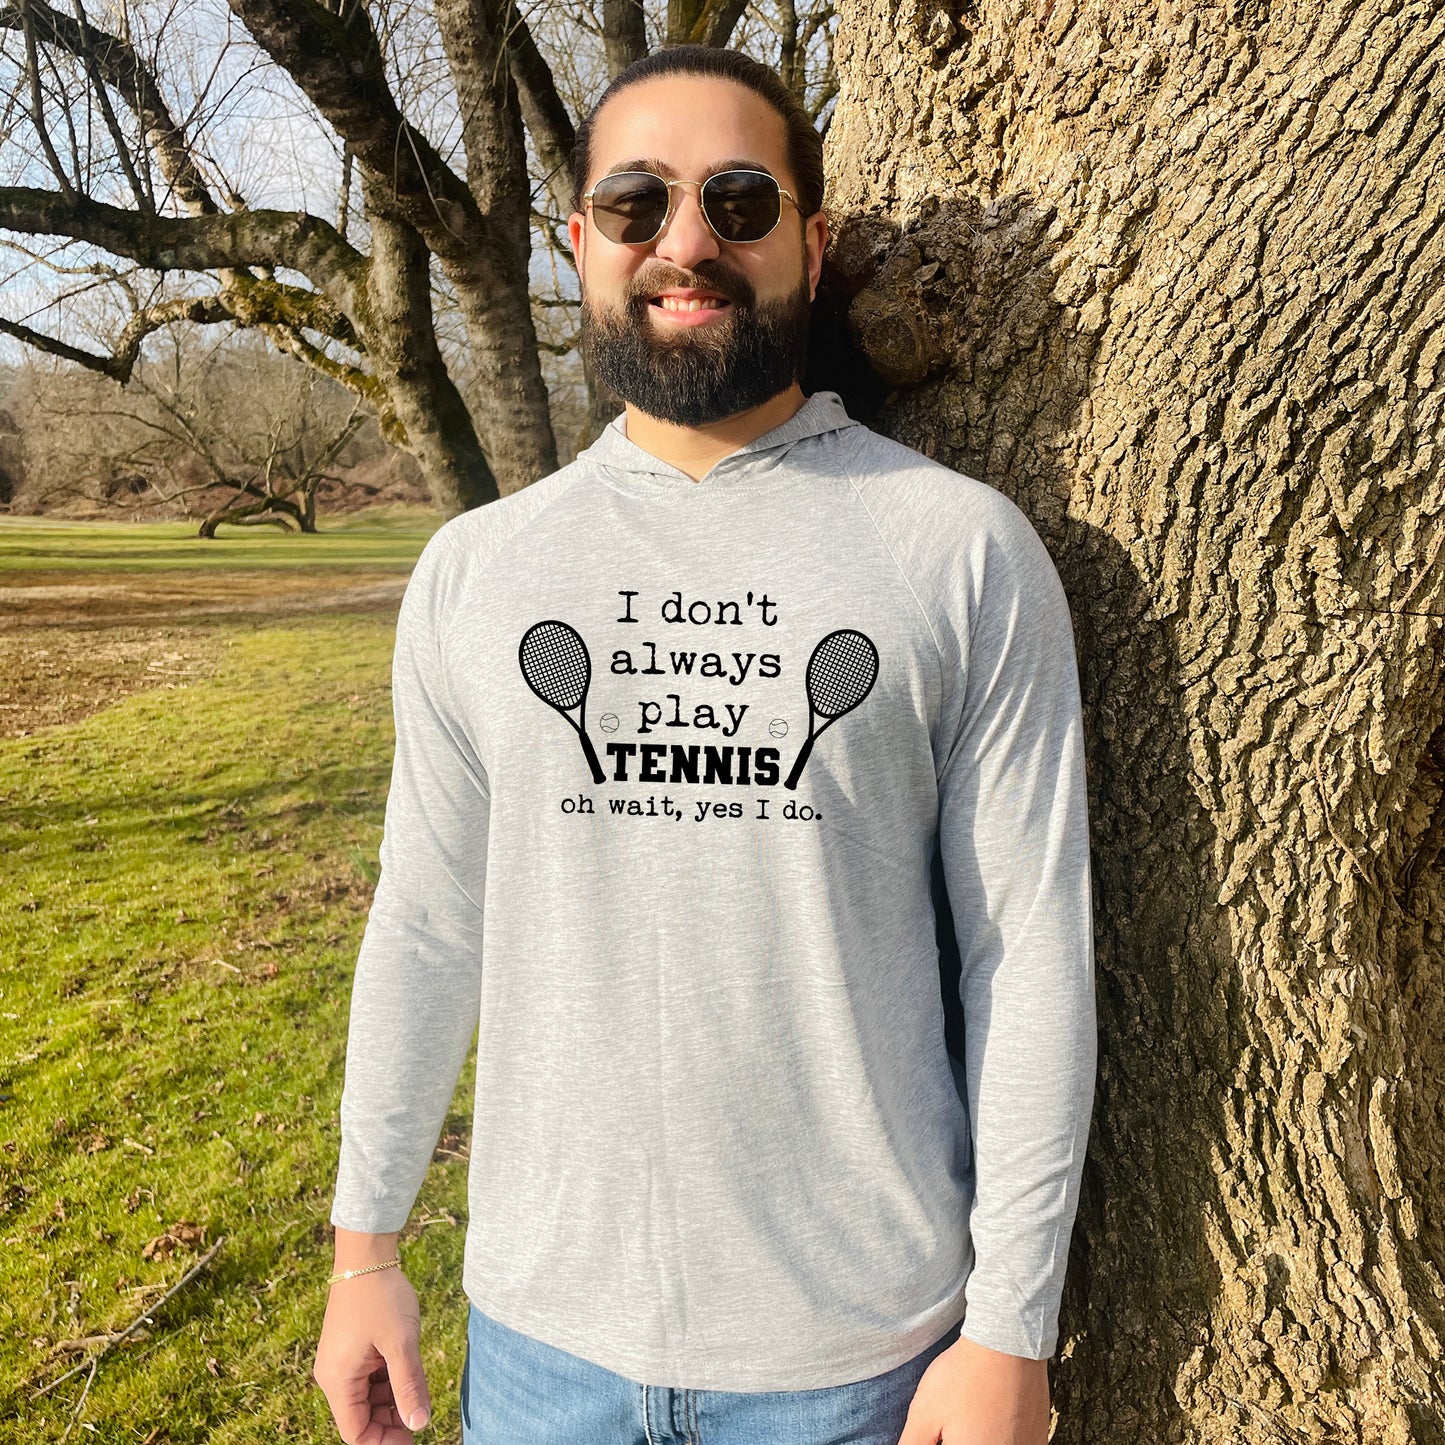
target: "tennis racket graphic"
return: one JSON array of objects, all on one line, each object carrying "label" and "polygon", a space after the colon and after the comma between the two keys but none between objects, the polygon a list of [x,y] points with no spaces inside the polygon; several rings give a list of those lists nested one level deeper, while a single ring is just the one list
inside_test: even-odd
[{"label": "tennis racket graphic", "polygon": [[[864,634],[854,629],[838,629],[824,637],[814,649],[806,670],[806,687],[810,708],[808,736],[784,785],[787,790],[795,789],[817,738],[831,724],[857,707],[868,695],[878,675],[879,659],[875,644]],[[817,719],[826,719],[819,727]]]},{"label": "tennis racket graphic", "polygon": [[[523,636],[519,648],[519,662],[523,676],[531,690],[546,704],[559,712],[576,730],[595,783],[604,784],[605,776],[585,728],[585,702],[591,675],[590,655],[580,634],[566,622],[545,620],[532,625]],[[574,709],[578,712],[575,721],[571,715]]]}]

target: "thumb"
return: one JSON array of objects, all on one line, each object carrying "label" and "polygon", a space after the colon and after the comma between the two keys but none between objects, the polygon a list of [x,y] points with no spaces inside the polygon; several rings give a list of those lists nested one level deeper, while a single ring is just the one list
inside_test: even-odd
[{"label": "thumb", "polygon": [[411,1430],[420,1430],[430,1421],[430,1397],[418,1346],[414,1340],[407,1340],[388,1355],[383,1351],[395,1406],[399,1420]]}]

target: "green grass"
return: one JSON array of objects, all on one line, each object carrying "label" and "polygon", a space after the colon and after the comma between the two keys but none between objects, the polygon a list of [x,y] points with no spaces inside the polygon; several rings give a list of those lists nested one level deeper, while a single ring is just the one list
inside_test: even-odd
[{"label": "green grass", "polygon": [[[83,1373],[38,1400],[31,1395],[82,1357],[46,1357],[53,1342],[125,1327],[153,1300],[130,1287],[177,1282],[205,1246],[147,1260],[145,1244],[182,1219],[227,1238],[214,1263],[156,1314],[150,1336],[105,1355],[70,1439],[135,1442],[336,1441],[325,1399],[310,1377],[332,1263],[329,1222],[351,975],[373,881],[391,747],[388,672],[393,616],[373,614],[315,616],[282,625],[227,627],[215,675],[176,688],[139,693],[79,723],[0,743],[0,1096],[0,1274],[0,1442],[61,1440],[85,1380]],[[444,1160],[431,1166],[401,1248],[423,1305],[423,1350],[436,1422],[423,1438],[454,1440],[467,1307],[461,1287],[466,1165]],[[235,546],[304,552],[329,540],[245,537]],[[446,1128],[465,1129],[474,1067],[469,1060]],[[168,529],[144,527],[137,541],[167,567]],[[375,541],[401,555],[393,533],[373,540],[356,527],[344,547]]]},{"label": "green grass", "polygon": [[360,513],[320,523],[321,530],[313,535],[282,534],[271,528],[228,528],[211,540],[197,538],[194,523],[118,524],[110,522],[66,522],[44,518],[0,517],[0,572],[35,570],[104,570],[109,573],[246,568],[282,569],[324,567],[409,570],[426,539],[435,531],[442,518],[430,509],[396,507]]}]

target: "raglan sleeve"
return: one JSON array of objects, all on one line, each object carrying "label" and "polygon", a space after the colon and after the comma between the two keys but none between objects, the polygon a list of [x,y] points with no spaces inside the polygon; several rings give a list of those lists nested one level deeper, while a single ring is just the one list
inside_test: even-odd
[{"label": "raglan sleeve", "polygon": [[443,656],[444,631],[459,572],[446,527],[428,544],[409,582],[398,617],[392,673],[395,748],[380,851],[381,872],[355,967],[340,1113],[341,1145],[331,1223],[350,1230],[383,1234],[403,1228],[422,1184],[477,1023],[480,1003],[482,926],[490,803],[489,781],[454,701]]},{"label": "raglan sleeve", "polygon": [[967,1104],[973,1147],[975,1190],[969,1221],[975,1261],[968,1279],[962,1335],[992,1349],[1027,1358],[1048,1358],[1056,1350],[1060,1303],[1092,1112],[1097,1046],[1087,798],[1079,681],[1069,606],[1051,557],[1022,511],[1005,501],[955,609],[962,677],[953,732],[940,774],[939,847],[960,954]]}]

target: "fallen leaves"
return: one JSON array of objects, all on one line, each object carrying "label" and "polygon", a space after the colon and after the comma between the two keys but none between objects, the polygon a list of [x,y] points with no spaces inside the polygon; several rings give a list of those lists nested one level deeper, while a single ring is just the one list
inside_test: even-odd
[{"label": "fallen leaves", "polygon": [[193,1251],[205,1243],[206,1228],[187,1220],[180,1220],[168,1227],[165,1232],[147,1242],[141,1251],[144,1259],[166,1259],[179,1250]]},{"label": "fallen leaves", "polygon": [[449,1131],[442,1136],[435,1149],[433,1159],[469,1160],[469,1133]]}]

